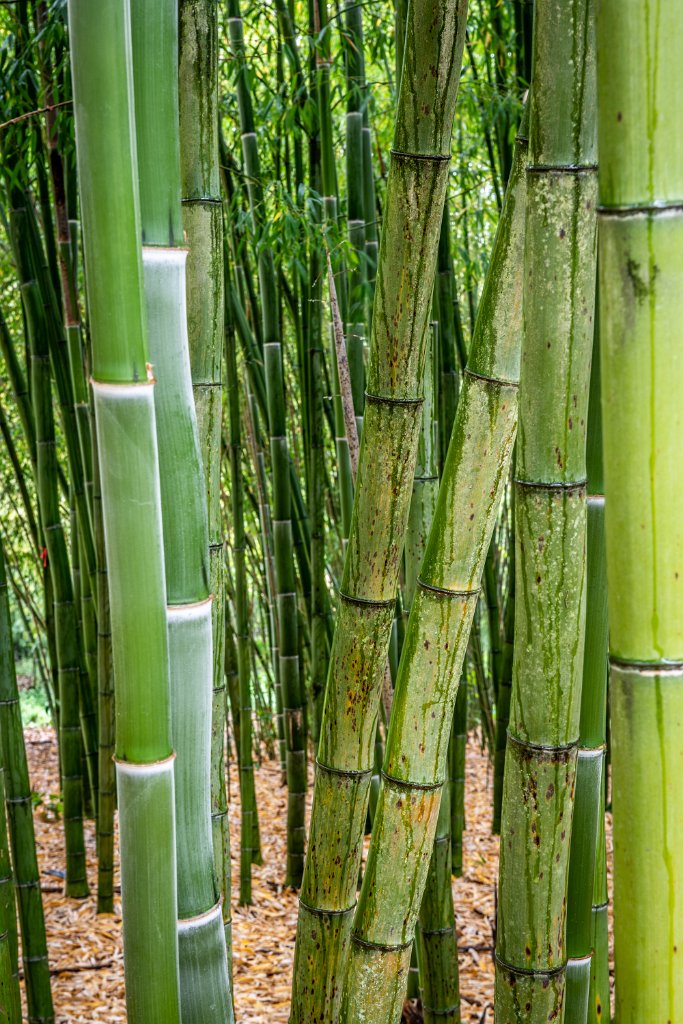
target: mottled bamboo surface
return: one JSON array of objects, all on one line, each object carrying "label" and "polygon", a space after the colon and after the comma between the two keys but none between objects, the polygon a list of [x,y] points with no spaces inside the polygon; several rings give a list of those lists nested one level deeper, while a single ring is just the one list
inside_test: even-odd
[{"label": "mottled bamboo surface", "polygon": [[[118,877],[115,915],[96,915],[96,869],[94,825],[88,821],[86,829],[91,896],[83,901],[66,900],[62,894],[64,856],[58,797],[57,746],[53,730],[26,729],[26,737],[32,787],[36,795],[35,817],[57,1021],[61,1024],[89,1024],[93,1022],[126,1022]],[[233,923],[236,1020],[241,1024],[287,1024],[297,906],[296,895],[282,886],[285,861],[286,792],[280,783],[279,768],[273,761],[262,761],[255,774],[264,864],[253,868],[253,904],[247,908],[238,906],[239,806],[237,771],[230,765],[230,821],[233,856]],[[463,1024],[493,1024],[493,952],[498,841],[490,832],[492,785],[491,769],[474,733],[468,744],[466,803],[467,825],[464,846],[464,876],[452,882],[457,913],[460,956],[462,1015]],[[418,1006],[406,1004],[404,1020],[412,1024],[421,1020]]]}]

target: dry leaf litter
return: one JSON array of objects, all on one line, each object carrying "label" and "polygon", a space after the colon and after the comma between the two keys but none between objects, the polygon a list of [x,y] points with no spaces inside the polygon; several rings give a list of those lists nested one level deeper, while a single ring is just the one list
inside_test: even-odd
[{"label": "dry leaf litter", "polygon": [[[59,817],[57,747],[53,730],[26,729],[26,740],[32,787],[36,795],[35,820],[56,1014],[59,1024],[125,1023],[120,901],[117,871],[114,915],[96,914],[96,879],[95,832],[93,822],[85,823],[91,896],[83,901],[67,900],[62,893],[64,873],[63,833]],[[279,766],[273,761],[262,761],[255,774],[264,865],[253,867],[253,905],[245,907],[238,906],[239,808],[237,769],[231,764],[229,774],[233,885],[234,998],[239,1024],[287,1024],[297,911],[297,895],[282,885],[286,855],[286,789],[281,785]],[[473,734],[468,745],[463,878],[453,880],[459,949],[463,1024],[493,1024],[493,952],[498,840],[490,831],[492,788],[490,765]],[[404,1022],[421,1021],[418,1005],[405,1004]]]}]

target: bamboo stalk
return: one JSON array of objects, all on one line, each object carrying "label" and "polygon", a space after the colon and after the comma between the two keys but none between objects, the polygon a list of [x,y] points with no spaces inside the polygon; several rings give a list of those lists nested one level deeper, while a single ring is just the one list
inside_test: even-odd
[{"label": "bamboo stalk", "polygon": [[520,289],[524,217],[525,140],[520,140],[503,216],[499,225],[437,502],[437,507],[410,614],[395,692],[376,821],[354,922],[353,941],[344,992],[342,1022],[352,1021],[355,1007],[364,1006],[364,1022],[399,1021],[408,964],[438,821],[441,790],[448,776],[447,759],[453,710],[485,560],[505,484],[515,434],[521,326]]},{"label": "bamboo stalk", "polygon": [[0,542],[0,743],[4,781],[3,801],[6,807],[20,930],[22,941],[22,957],[29,1019],[51,1024],[55,1020],[52,1000],[45,924],[35,843],[32,802],[14,660],[4,552]]},{"label": "bamboo stalk", "polygon": [[230,897],[226,879],[229,838],[224,772],[225,695],[224,662],[224,551],[220,497],[223,323],[224,314],[223,271],[223,227],[218,148],[218,6],[211,0],[179,0],[179,115],[183,224],[189,249],[186,271],[188,336],[194,399],[206,481],[208,511],[210,588],[213,595],[212,620],[214,655],[213,683],[214,705],[212,732],[212,809],[214,828],[214,859],[224,916],[230,914]]},{"label": "bamboo stalk", "polygon": [[[308,856],[299,913],[292,1007],[293,1023],[333,1021],[338,1013],[348,949],[372,769],[377,716],[393,615],[420,425],[423,365],[440,224],[448,172],[448,157],[464,31],[464,4],[418,3],[409,15],[407,61],[399,102],[375,296],[364,422],[352,522],[340,593],[340,604],[331,657],[318,757]],[[442,29],[424,37],[419,26],[431,19]]]},{"label": "bamboo stalk", "polygon": [[80,0],[70,0],[69,17],[77,149],[93,359],[93,386],[109,584],[117,718],[116,744],[127,1013],[131,1024],[176,1024],[180,1020],[177,933],[174,789],[174,760],[171,732],[165,578],[153,378],[149,368],[143,299],[134,128],[130,11],[127,0],[104,0],[95,9]]},{"label": "bamboo stalk", "polygon": [[610,727],[614,853],[614,921],[616,1018],[623,1024],[646,1020],[678,1020],[683,1013],[682,918],[680,909],[683,850],[680,834],[683,810],[677,776],[683,755],[683,644],[681,590],[683,535],[680,513],[682,485],[678,462],[683,425],[679,366],[683,262],[683,183],[680,134],[676,129],[682,79],[683,12],[680,7],[609,1],[599,4],[599,146],[600,150],[599,279],[605,481],[605,517],[610,641]]},{"label": "bamboo stalk", "polygon": [[579,734],[586,592],[586,428],[594,319],[596,170],[594,18],[592,0],[538,4],[534,28],[534,67],[531,91],[523,351],[515,489],[516,593],[513,680],[503,787],[496,956],[495,1021],[500,1024],[515,1020],[529,1024],[563,1017],[567,963],[565,932],[567,880]]},{"label": "bamboo stalk", "polygon": [[157,428],[166,589],[172,737],[175,753],[175,801],[180,1005],[183,1023],[232,1020],[232,1005],[221,903],[215,872],[211,811],[211,726],[214,678],[213,631],[206,485],[193,392],[187,331],[186,262],[181,207],[181,181],[178,121],[178,12],[176,0],[136,0],[131,4],[136,133],[143,251],[142,258],[150,357],[157,381],[154,399]]}]

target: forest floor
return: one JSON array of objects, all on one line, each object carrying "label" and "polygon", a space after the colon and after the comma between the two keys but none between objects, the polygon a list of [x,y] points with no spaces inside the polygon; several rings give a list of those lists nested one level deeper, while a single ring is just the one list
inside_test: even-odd
[{"label": "forest floor", "polygon": [[[119,888],[113,915],[96,915],[96,870],[94,826],[90,821],[86,826],[89,874],[93,894],[83,901],[66,900],[62,894],[64,856],[58,799],[57,746],[52,729],[26,729],[26,739],[32,786],[36,796],[35,817],[57,1021],[61,1024],[89,1024],[93,1022],[126,1022]],[[236,768],[230,769],[230,822],[233,857],[233,929],[235,1002],[238,1024],[287,1024],[297,909],[296,893],[283,888],[285,854],[286,790],[281,786],[277,763],[265,760],[255,773],[264,865],[253,868],[253,905],[238,907],[239,806]],[[453,883],[457,914],[463,1024],[493,1024],[493,933],[499,840],[491,834],[492,775],[489,763],[473,734],[468,745],[466,799],[467,830],[464,839],[464,875]],[[406,1021],[419,1021],[422,1016],[406,1007]]]}]

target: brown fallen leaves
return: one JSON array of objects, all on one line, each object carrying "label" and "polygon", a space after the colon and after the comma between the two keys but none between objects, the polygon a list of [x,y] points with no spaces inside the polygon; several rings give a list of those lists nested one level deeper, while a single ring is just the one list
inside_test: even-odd
[{"label": "brown fallen leaves", "polygon": [[[35,816],[57,1019],[62,1024],[118,1023],[126,1021],[119,896],[114,916],[97,915],[94,889],[97,877],[93,823],[86,825],[89,873],[93,894],[84,901],[66,900],[61,893],[64,864],[62,827],[47,806],[58,791],[56,742],[52,731],[31,729],[26,732],[32,787],[44,800],[36,807]],[[239,801],[236,767],[230,767],[230,820],[233,855],[233,923],[235,1006],[239,1024],[287,1024],[297,909],[296,893],[282,887],[285,859],[286,791],[281,787],[279,769],[275,762],[263,762],[255,773],[264,865],[253,868],[253,906],[238,907]],[[462,1019],[467,1024],[493,1024],[492,1008],[494,971],[492,954],[498,851],[498,839],[491,835],[491,775],[487,758],[480,753],[477,738],[472,735],[468,749],[466,806],[465,867],[464,877],[454,881],[460,951]],[[415,1007],[407,1004],[405,1020],[413,1024],[421,1018]]]}]

